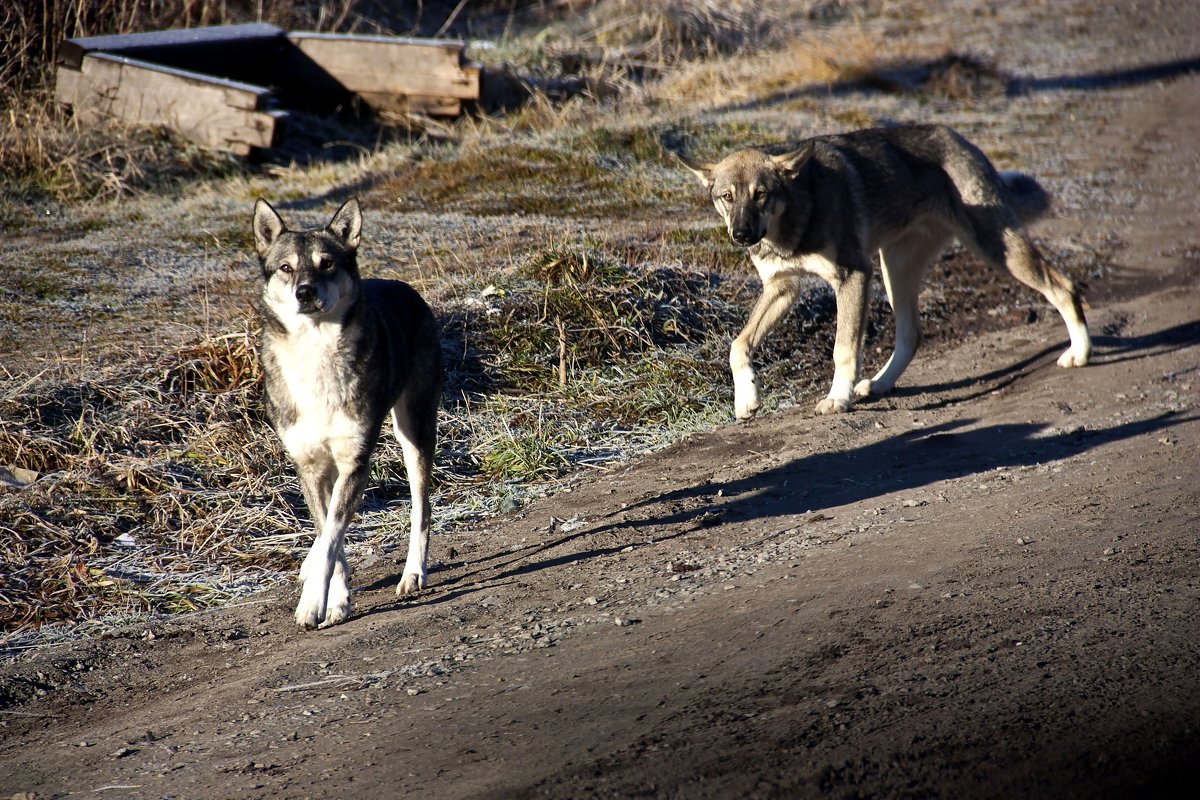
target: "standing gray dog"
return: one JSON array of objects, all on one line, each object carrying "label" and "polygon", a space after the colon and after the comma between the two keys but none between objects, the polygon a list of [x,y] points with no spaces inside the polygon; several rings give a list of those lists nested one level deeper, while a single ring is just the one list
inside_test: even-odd
[{"label": "standing gray dog", "polygon": [[[980,150],[946,126],[927,125],[858,131],[808,139],[794,152],[774,156],[752,149],[735,152],[714,165],[677,155],[700,179],[735,243],[747,248],[763,283],[763,293],[730,350],[737,419],[750,419],[759,409],[758,387],[751,361],[752,353],[790,309],[801,290],[800,274],[813,272],[833,285],[837,307],[833,384],[827,396],[815,406],[818,414],[848,411],[853,398],[890,392],[921,342],[918,300],[924,270],[953,237],[993,267],[1006,269],[1018,280],[1043,294],[1065,318],[1071,345],[1057,361],[1063,367],[1086,366],[1092,348],[1077,287],[1045,261],[1020,226],[1048,211],[1049,197],[1033,178],[1017,173],[998,173]],[[873,378],[858,380],[873,255],[879,251],[883,281],[896,321],[896,347],[887,363]]]},{"label": "standing gray dog", "polygon": [[253,233],[263,275],[261,357],[269,418],[294,463],[318,535],[299,572],[303,586],[295,614],[297,624],[310,629],[344,622],[351,610],[349,570],[344,551],[344,535],[361,502],[382,423],[391,410],[394,433],[402,445],[412,502],[408,558],[396,594],[412,594],[425,587],[430,513],[429,492],[442,383],[441,351],[437,327],[431,310],[413,288],[400,281],[361,279],[356,258],[363,221],[356,198],[345,203],[324,229],[289,230],[275,210],[261,197],[254,206]]}]

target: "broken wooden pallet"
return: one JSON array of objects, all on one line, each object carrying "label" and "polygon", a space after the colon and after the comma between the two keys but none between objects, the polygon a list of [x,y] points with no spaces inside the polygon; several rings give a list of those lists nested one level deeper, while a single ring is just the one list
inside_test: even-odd
[{"label": "broken wooden pallet", "polygon": [[463,101],[479,100],[480,68],[463,63],[463,42],[284,31],[270,24],[248,24],[73,39],[61,43],[55,96],[83,121],[116,120],[135,125],[163,125],[203,146],[245,154],[280,143],[287,114],[277,107],[312,108],[335,106],[356,98],[372,110],[454,116],[461,113]]},{"label": "broken wooden pallet", "polygon": [[59,69],[57,73],[56,100],[71,107],[77,119],[86,124],[115,121],[134,126],[163,126],[204,147],[248,155],[253,148],[268,148],[278,143],[286,112],[269,109],[270,91],[265,88],[105,53],[89,53],[82,60],[79,70]]}]

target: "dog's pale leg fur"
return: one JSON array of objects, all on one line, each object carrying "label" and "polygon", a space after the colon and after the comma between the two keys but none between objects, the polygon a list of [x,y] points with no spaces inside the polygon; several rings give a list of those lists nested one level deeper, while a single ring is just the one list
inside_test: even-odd
[{"label": "dog's pale leg fur", "polygon": [[753,309],[744,328],[731,344],[729,362],[734,382],[735,398],[735,417],[741,420],[751,419],[759,409],[758,387],[752,365],[752,355],[770,331],[790,310],[799,293],[799,281],[784,278],[765,280],[762,294]]},{"label": "dog's pale leg fur", "polygon": [[983,206],[968,209],[965,218],[966,225],[958,234],[960,241],[997,269],[1004,268],[1019,281],[1042,294],[1059,312],[1067,327],[1071,345],[1057,360],[1060,367],[1083,367],[1089,362],[1091,351],[1091,343],[1078,289],[1070,280],[1048,264],[1034,245],[1018,227],[1011,211],[1004,208]]},{"label": "dog's pale leg fur", "polygon": [[[325,520],[328,512],[328,503],[332,490],[335,468],[331,460],[323,458],[319,461],[315,459],[305,467],[297,470],[310,516],[314,520]],[[305,582],[309,567],[313,559],[313,551],[311,547],[300,569],[298,578],[301,583]]]},{"label": "dog's pale leg fur", "polygon": [[856,396],[861,397],[884,394],[892,390],[900,376],[911,362],[922,341],[919,308],[919,299],[921,284],[928,265],[945,245],[948,235],[944,232],[922,232],[907,235],[881,249],[880,254],[883,281],[894,316],[896,342],[894,351],[882,369],[873,378],[860,380],[854,391]]},{"label": "dog's pale leg fur", "polygon": [[865,331],[865,317],[869,272],[855,269],[833,284],[837,306],[837,319],[833,357],[835,369],[833,381],[828,396],[817,404],[815,413],[822,414],[841,413],[849,410],[852,400],[852,394],[858,374],[862,342]]},{"label": "dog's pale leg fur", "polygon": [[427,574],[426,569],[430,523],[429,487],[432,464],[432,452],[423,452],[420,436],[410,416],[403,410],[403,399],[393,410],[393,430],[402,447],[410,489],[411,505],[411,520],[409,544],[404,572],[395,592],[399,596],[414,594],[427,587]]},{"label": "dog's pale leg fur", "polygon": [[1043,294],[1060,313],[1068,329],[1070,346],[1059,358],[1057,362],[1060,367],[1082,367],[1088,363],[1091,353],[1091,343],[1078,291],[1071,281],[1048,264],[1034,245],[1018,230],[1008,229],[1003,232],[1006,254],[1005,266],[1018,280]]},{"label": "dog's pale leg fur", "polygon": [[303,588],[295,613],[297,624],[309,628],[337,624],[348,618],[351,608],[348,565],[344,553],[344,536],[360,500],[368,475],[368,465],[356,463],[350,459],[340,460],[347,468],[339,472],[333,485],[324,522],[302,567]]}]

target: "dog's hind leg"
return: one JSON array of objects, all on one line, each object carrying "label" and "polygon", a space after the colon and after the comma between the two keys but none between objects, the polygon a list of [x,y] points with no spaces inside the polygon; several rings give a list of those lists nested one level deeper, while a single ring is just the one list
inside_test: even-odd
[{"label": "dog's hind leg", "polygon": [[919,308],[919,295],[924,274],[930,262],[945,246],[950,234],[943,230],[925,229],[909,233],[880,249],[882,279],[895,319],[895,349],[882,369],[872,378],[861,380],[855,387],[855,396],[862,397],[885,394],[893,389],[897,381],[911,361],[922,341]]},{"label": "dog's hind leg", "polygon": [[968,223],[958,238],[979,256],[996,268],[1004,268],[1019,281],[1041,293],[1058,310],[1066,325],[1071,345],[1059,358],[1057,364],[1062,367],[1081,367],[1089,363],[1091,344],[1079,290],[1072,281],[1050,265],[1017,224],[1014,213],[1005,207],[984,207],[969,207],[965,214]]},{"label": "dog's hind leg", "polygon": [[790,310],[800,291],[799,281],[789,278],[775,278],[764,281],[763,292],[753,309],[744,328],[731,344],[729,362],[734,383],[735,397],[735,417],[740,420],[752,419],[760,407],[757,382],[752,365],[752,355],[770,331]]},{"label": "dog's hind leg", "polygon": [[437,408],[436,401],[431,402],[421,399],[410,401],[406,395],[393,407],[393,428],[403,450],[411,500],[411,516],[409,546],[404,571],[396,590],[398,596],[413,595],[427,586],[426,564],[427,560],[431,510],[429,496],[433,461],[436,445],[436,428]]}]

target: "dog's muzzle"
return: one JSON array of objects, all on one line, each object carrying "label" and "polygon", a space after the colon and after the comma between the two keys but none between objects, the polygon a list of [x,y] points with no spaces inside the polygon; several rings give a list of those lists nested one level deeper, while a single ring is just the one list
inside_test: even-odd
[{"label": "dog's muzzle", "polygon": [[732,240],[737,244],[741,246],[751,246],[757,243],[762,238],[750,229],[736,229],[730,232]]},{"label": "dog's muzzle", "polygon": [[297,286],[295,290],[295,295],[300,313],[312,313],[320,310],[318,292],[316,286],[310,283],[305,283]]}]

